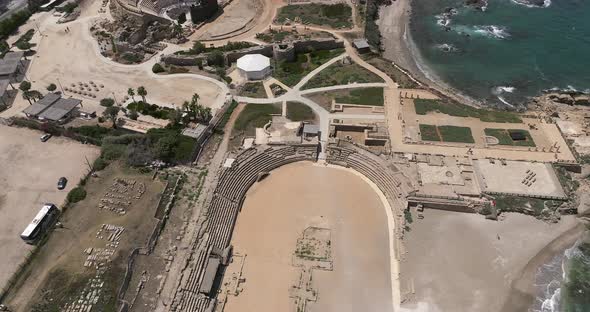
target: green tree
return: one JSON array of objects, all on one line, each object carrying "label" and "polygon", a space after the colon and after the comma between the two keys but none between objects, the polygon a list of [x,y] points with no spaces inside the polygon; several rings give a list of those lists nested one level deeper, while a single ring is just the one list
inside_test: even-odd
[{"label": "green tree", "polygon": [[31,99],[30,93],[29,92],[31,87],[31,83],[27,81],[22,81],[19,86],[19,88],[23,93],[23,98],[27,100],[30,103],[28,104],[32,104]]},{"label": "green tree", "polygon": [[118,114],[120,109],[119,107],[115,106],[110,106],[105,109],[105,111],[103,111],[103,116],[106,118],[110,119],[112,122],[112,127],[115,128],[117,127],[116,123]]},{"label": "green tree", "polygon": [[129,88],[127,92],[128,95],[131,96],[133,103],[135,103],[136,102],[134,98],[135,94],[135,92],[133,88]]},{"label": "green tree", "polygon": [[26,41],[18,41],[16,45],[17,48],[23,51],[28,51],[30,50],[32,46],[30,42]]},{"label": "green tree", "polygon": [[153,65],[152,70],[153,73],[160,73],[165,71],[165,70],[162,66],[161,64],[157,63]]},{"label": "green tree", "polygon": [[169,162],[173,160],[174,156],[174,151],[178,141],[174,134],[169,134],[162,137],[158,140],[154,146],[154,152],[155,156],[163,161]]},{"label": "green tree", "polygon": [[183,13],[181,14],[180,14],[177,20],[178,24],[182,25],[183,24],[187,21],[186,15],[187,14]]},{"label": "green tree", "polygon": [[224,56],[222,52],[218,50],[216,50],[208,54],[207,58],[207,62],[209,66],[224,66]]},{"label": "green tree", "polygon": [[133,120],[137,120],[139,116],[138,112],[134,109],[131,109],[129,112],[128,117]]},{"label": "green tree", "polygon": [[195,41],[191,49],[191,52],[195,54],[199,54],[205,51],[206,50],[206,46],[202,43],[199,41]]},{"label": "green tree", "polygon": [[142,101],[147,104],[145,96],[147,95],[147,91],[144,86],[139,86],[137,90],[137,94],[141,96],[142,97]]},{"label": "green tree", "polygon": [[180,124],[182,120],[182,117],[183,113],[181,109],[177,108],[176,109],[170,112],[168,116],[168,118],[170,122],[170,127],[174,128]]},{"label": "green tree", "polygon": [[104,107],[110,107],[114,105],[115,104],[114,99],[110,98],[104,98],[100,100],[100,105]]},{"label": "green tree", "polygon": [[46,89],[51,92],[55,91],[57,88],[57,86],[53,83],[52,83],[48,85]]}]

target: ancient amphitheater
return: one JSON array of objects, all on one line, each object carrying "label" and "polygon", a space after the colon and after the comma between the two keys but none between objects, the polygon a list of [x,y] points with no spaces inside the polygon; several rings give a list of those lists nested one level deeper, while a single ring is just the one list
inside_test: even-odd
[{"label": "ancient amphitheater", "polygon": [[[297,161],[318,161],[320,146],[315,144],[298,144],[296,145],[277,145],[252,147],[243,151],[234,158],[230,166],[221,169],[215,190],[203,214],[206,219],[204,229],[193,241],[191,257],[187,262],[175,288],[174,298],[169,307],[169,311],[175,312],[188,311],[222,311],[225,302],[217,298],[222,269],[219,269],[229,264],[232,253],[231,241],[236,222],[247,192],[254,183],[263,179],[274,169]],[[381,191],[393,209],[395,228],[395,237],[400,238],[403,234],[403,210],[407,194],[412,191],[412,186],[408,179],[393,165],[387,165],[380,157],[350,143],[334,141],[327,146],[326,159],[318,162],[353,169],[374,183]],[[399,259],[399,239],[394,239],[394,260]]]}]

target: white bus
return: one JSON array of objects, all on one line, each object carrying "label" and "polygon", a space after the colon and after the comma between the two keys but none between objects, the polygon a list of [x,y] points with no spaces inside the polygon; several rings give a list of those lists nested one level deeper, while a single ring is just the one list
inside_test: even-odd
[{"label": "white bus", "polygon": [[54,223],[56,221],[59,214],[59,209],[55,205],[50,203],[46,203],[41,209],[30,224],[26,227],[24,231],[22,232],[21,237],[26,243],[31,244],[35,244],[37,240],[45,234],[45,233]]}]

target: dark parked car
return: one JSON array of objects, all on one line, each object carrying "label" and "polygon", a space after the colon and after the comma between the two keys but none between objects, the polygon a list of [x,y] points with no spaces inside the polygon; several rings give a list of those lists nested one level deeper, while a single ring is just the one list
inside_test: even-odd
[{"label": "dark parked car", "polygon": [[43,134],[45,135],[41,136],[40,140],[43,142],[45,142],[49,140],[52,136],[51,134]]},{"label": "dark parked car", "polygon": [[68,181],[65,177],[62,177],[58,180],[57,187],[59,190],[63,190],[66,186]]}]

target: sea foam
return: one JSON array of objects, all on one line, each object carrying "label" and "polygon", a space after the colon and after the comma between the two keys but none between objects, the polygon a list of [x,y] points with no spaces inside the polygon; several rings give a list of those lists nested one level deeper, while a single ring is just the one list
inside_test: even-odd
[{"label": "sea foam", "polygon": [[512,0],[510,1],[516,4],[530,8],[546,8],[550,6],[552,2],[550,1],[552,0],[544,0],[543,5],[541,6],[529,3],[528,1],[518,0]]}]

